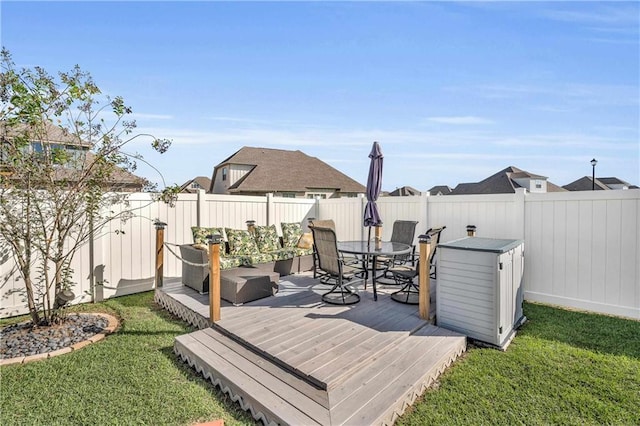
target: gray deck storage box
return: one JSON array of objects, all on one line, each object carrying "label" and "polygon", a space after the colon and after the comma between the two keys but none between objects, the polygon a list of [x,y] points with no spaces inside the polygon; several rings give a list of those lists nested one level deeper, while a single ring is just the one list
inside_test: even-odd
[{"label": "gray deck storage box", "polygon": [[436,317],[438,326],[464,333],[470,338],[497,346],[503,349],[509,344],[515,334],[515,330],[525,319],[522,309],[523,299],[524,243],[520,240],[512,240],[469,237],[438,245],[438,263]]}]

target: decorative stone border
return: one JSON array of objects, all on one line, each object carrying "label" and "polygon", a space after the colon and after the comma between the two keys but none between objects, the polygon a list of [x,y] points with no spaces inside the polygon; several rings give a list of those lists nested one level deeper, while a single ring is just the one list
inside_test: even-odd
[{"label": "decorative stone border", "polygon": [[0,366],[15,364],[21,364],[50,358],[72,352],[83,348],[93,343],[95,343],[103,339],[108,335],[116,331],[119,325],[119,322],[117,318],[111,315],[103,313],[78,313],[82,315],[90,315],[103,317],[107,319],[108,323],[102,332],[95,335],[84,341],[79,342],[67,347],[53,351],[34,355],[4,359],[0,359]]}]

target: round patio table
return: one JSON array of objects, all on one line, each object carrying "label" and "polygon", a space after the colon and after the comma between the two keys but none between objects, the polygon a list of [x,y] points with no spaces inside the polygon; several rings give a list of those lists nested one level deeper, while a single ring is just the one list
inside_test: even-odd
[{"label": "round patio table", "polygon": [[[393,256],[406,254],[411,251],[411,246],[403,243],[384,241],[377,243],[373,241],[362,240],[360,241],[341,241],[337,242],[338,251],[347,254],[363,255],[363,267],[368,274],[367,265],[372,265],[372,280],[374,299],[377,301],[376,279],[377,281],[376,273],[377,257],[381,255],[392,257]],[[371,258],[371,262],[367,261]],[[366,287],[366,278],[365,285]]]}]

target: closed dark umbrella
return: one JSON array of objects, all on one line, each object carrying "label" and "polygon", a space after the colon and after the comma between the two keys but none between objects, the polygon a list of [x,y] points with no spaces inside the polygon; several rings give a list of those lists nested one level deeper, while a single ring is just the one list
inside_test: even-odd
[{"label": "closed dark umbrella", "polygon": [[383,156],[378,142],[374,142],[369,158],[371,159],[366,189],[367,202],[365,207],[364,216],[364,226],[369,227],[369,241],[371,236],[371,226],[380,226],[382,222],[376,203],[376,201],[379,196],[381,190],[383,163]]}]

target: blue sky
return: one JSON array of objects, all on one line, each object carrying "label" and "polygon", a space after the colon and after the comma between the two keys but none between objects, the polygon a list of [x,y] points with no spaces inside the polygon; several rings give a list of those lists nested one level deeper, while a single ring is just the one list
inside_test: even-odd
[{"label": "blue sky", "polygon": [[[139,131],[174,140],[170,151],[160,157],[141,142],[132,147],[161,171],[167,183],[182,183],[198,175],[210,176],[215,165],[245,145],[298,150],[317,157],[365,184],[372,141],[379,140],[385,159],[383,189],[389,191],[406,184],[425,191],[434,185],[478,181],[510,165],[547,177],[560,186],[591,173],[590,159],[597,158],[597,176],[614,176],[640,185],[640,2],[255,2],[1,2],[1,44],[11,51],[17,66],[41,66],[51,72],[67,71],[77,64],[91,73],[104,93],[123,96],[134,109]],[[159,181],[153,169],[141,167],[138,174]]]}]

